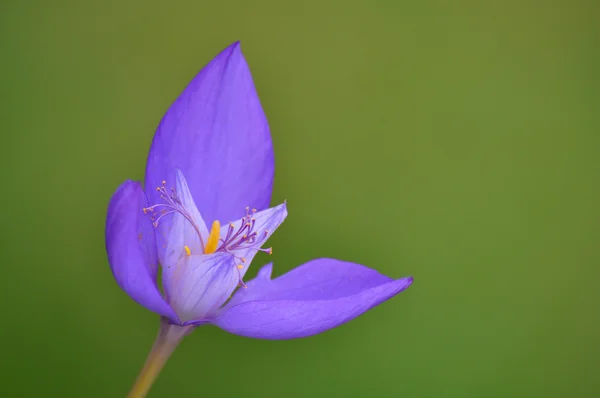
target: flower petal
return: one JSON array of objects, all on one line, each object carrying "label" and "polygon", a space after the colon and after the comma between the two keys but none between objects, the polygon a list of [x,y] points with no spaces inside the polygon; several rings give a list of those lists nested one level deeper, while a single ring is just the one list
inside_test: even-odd
[{"label": "flower petal", "polygon": [[163,271],[163,286],[169,286],[169,302],[183,323],[200,320],[210,316],[229,298],[239,282],[239,274],[234,257],[228,253],[218,253],[209,255],[198,255],[184,256],[171,272]]},{"label": "flower petal", "polygon": [[157,262],[154,232],[150,222],[141,210],[147,205],[145,195],[139,183],[127,180],[119,187],[111,199],[109,204],[105,230],[106,248],[112,272],[117,282],[122,289],[137,302],[148,309],[173,320],[177,319],[175,313],[162,297],[156,284]]},{"label": "flower petal", "polygon": [[412,282],[412,278],[392,279],[364,266],[332,259],[318,259],[307,263],[274,280],[270,280],[270,265],[266,266],[255,279],[247,283],[247,289],[240,289],[228,304],[220,310],[214,322],[218,327],[235,334],[250,337],[266,339],[288,339],[305,337],[319,333],[340,325],[356,317],[407,288]]},{"label": "flower petal", "polygon": [[238,43],[234,43],[217,55],[190,83],[165,114],[156,132],[148,158],[146,172],[146,188],[151,203],[158,202],[158,194],[149,190],[162,182],[175,179],[175,168],[179,167],[187,175],[190,190],[203,217],[209,225],[215,220],[233,220],[247,206],[263,209],[269,205],[271,195],[274,169],[274,157],[268,124],[255,89],[250,71]]},{"label": "flower petal", "polygon": [[[185,178],[181,170],[176,169],[176,186],[175,190],[176,200],[179,200],[185,212],[185,216],[180,212],[176,212],[172,215],[166,215],[165,218],[159,220],[156,235],[159,259],[163,268],[169,268],[175,266],[180,259],[185,253],[185,246],[188,246],[192,254],[200,254],[204,251],[200,236],[205,244],[208,237],[208,230],[197,208],[191,195]],[[170,229],[163,228],[163,221],[167,220],[172,216]]]},{"label": "flower petal", "polygon": [[252,219],[255,221],[252,230],[257,233],[256,243],[252,245],[252,248],[243,248],[231,250],[236,257],[245,259],[246,261],[237,263],[242,266],[240,273],[242,278],[245,275],[253,258],[261,247],[265,244],[267,240],[281,224],[287,216],[287,209],[286,202],[282,204],[256,213],[250,213],[250,216],[241,219],[231,223],[225,227],[221,229],[221,238],[224,242],[228,237],[228,234],[232,234],[239,230],[242,225]]}]

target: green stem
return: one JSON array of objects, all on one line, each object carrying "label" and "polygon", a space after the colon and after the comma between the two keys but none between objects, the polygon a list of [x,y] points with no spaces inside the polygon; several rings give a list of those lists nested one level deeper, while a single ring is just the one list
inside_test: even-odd
[{"label": "green stem", "polygon": [[173,325],[161,319],[161,324],[159,332],[155,342],[149,354],[145,364],[140,373],[133,387],[127,398],[144,398],[147,394],[166,362],[184,336],[191,331],[192,327],[188,326],[184,327]]}]

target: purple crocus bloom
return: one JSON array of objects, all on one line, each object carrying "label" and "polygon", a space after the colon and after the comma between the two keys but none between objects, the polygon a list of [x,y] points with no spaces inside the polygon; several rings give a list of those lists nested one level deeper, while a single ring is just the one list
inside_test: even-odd
[{"label": "purple crocus bloom", "polygon": [[[106,247],[112,271],[119,286],[138,303],[161,316],[163,323],[159,340],[178,340],[197,325],[212,324],[234,334],[263,339],[289,339],[310,336],[343,324],[407,288],[413,278],[392,279],[364,266],[332,259],[313,260],[275,279],[271,279],[272,264],[264,266],[255,279],[245,283],[244,276],[257,251],[272,252],[263,244],[287,217],[286,203],[269,208],[274,174],[274,157],[268,124],[254,87],[251,75],[238,43],[234,43],[217,55],[191,82],[166,113],[157,130],[148,156],[144,188],[137,182],[126,180],[115,192],[109,204],[106,227]],[[157,283],[159,269],[162,273],[162,294]]]}]

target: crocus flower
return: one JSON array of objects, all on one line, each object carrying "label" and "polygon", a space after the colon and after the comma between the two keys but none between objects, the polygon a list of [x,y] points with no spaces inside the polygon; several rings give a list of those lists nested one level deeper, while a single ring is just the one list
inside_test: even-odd
[{"label": "crocus flower", "polygon": [[[166,113],[157,130],[148,156],[144,189],[139,182],[125,181],[114,194],[109,204],[106,226],[106,246],[111,269],[118,284],[133,300],[161,316],[161,329],[154,347],[130,397],[144,396],[164,363],[182,337],[201,324],[212,324],[234,334],[261,339],[290,339],[310,336],[343,324],[407,288],[413,278],[392,279],[362,265],[325,258],[313,260],[275,279],[271,279],[272,264],[264,266],[253,280],[244,283],[244,277],[257,251],[272,252],[263,245],[288,215],[285,202],[269,209],[274,173],[274,157],[268,124],[254,87],[251,75],[238,43],[234,43],[217,55],[191,82]],[[158,271],[162,271],[162,294],[157,281]]]}]

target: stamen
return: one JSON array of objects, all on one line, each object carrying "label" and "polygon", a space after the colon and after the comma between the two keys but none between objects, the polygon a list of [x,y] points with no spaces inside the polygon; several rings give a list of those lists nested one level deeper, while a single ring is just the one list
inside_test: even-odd
[{"label": "stamen", "polygon": [[[190,223],[197,233],[201,246],[204,247],[204,242],[198,226],[195,222],[191,214],[187,210],[180,198],[177,195],[175,189],[171,188],[169,191],[166,186],[166,181],[162,180],[162,185],[156,188],[156,191],[160,193],[160,198],[166,203],[160,203],[144,208],[143,209],[144,214],[149,214],[155,228],[158,227],[160,221],[164,216],[175,213],[179,213]],[[162,209],[155,211],[158,208]]]},{"label": "stamen", "polygon": [[224,242],[228,241],[235,228],[235,226],[234,224],[230,222],[228,228],[228,230],[226,238],[223,241],[223,239],[220,241]]},{"label": "stamen", "polygon": [[186,245],[184,245],[184,248],[187,256],[191,256],[191,252],[190,248]]},{"label": "stamen", "polygon": [[257,210],[246,207],[246,214],[242,219],[237,230],[235,224],[229,222],[228,230],[225,238],[218,241],[222,244],[215,250],[219,252],[228,252],[232,254],[243,263],[247,262],[246,258],[235,256],[234,252],[237,250],[244,250],[249,249],[257,251],[261,251],[271,254],[272,248],[264,249],[260,247],[266,240],[269,234],[270,233],[266,230],[262,233],[255,231],[256,219],[254,216]]},{"label": "stamen", "polygon": [[208,238],[206,245],[204,248],[204,254],[209,254],[214,253],[217,249],[219,241],[220,231],[220,224],[218,220],[215,220],[212,225],[211,231]]}]

